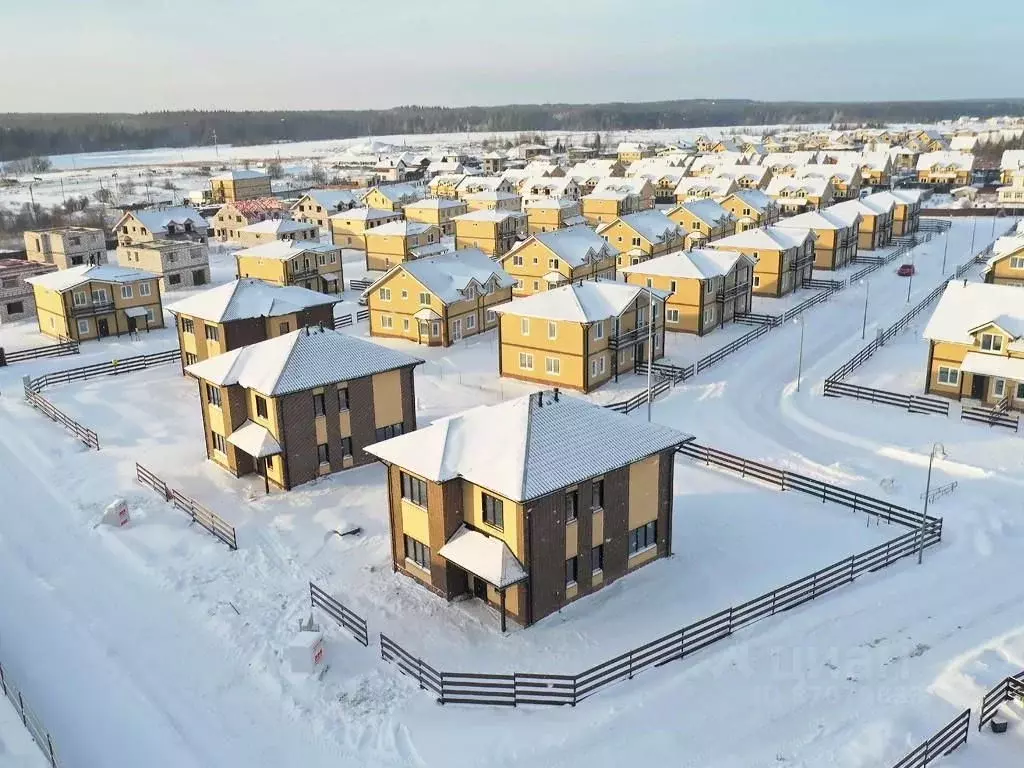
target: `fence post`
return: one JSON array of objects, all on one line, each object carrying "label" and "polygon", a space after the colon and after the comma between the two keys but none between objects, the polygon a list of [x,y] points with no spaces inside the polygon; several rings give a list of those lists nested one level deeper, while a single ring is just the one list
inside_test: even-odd
[{"label": "fence post", "polygon": [[440,679],[440,697],[438,700],[441,705],[445,704],[445,673],[441,672],[438,676]]},{"label": "fence post", "polygon": [[18,700],[20,711],[21,717],[24,725],[27,729],[27,717],[24,703],[22,695],[20,691],[18,693]]},{"label": "fence post", "polygon": [[46,735],[47,746],[50,764],[56,768],[56,759],[51,739],[48,732]]},{"label": "fence post", "polygon": [[628,679],[632,679],[633,675],[633,652],[631,651],[629,652],[628,667]]},{"label": "fence post", "polygon": [[578,697],[578,676],[573,676],[572,695],[572,706],[575,707],[577,703]]},{"label": "fence post", "polygon": [[417,667],[419,688],[422,690],[424,689],[423,680],[423,669],[422,658],[417,658]]},{"label": "fence post", "polygon": [[850,566],[849,573],[848,582],[852,582],[855,578],[854,573],[855,567],[855,563],[856,555],[851,555],[850,560]]},{"label": "fence post", "polygon": [[2,664],[0,664],[0,687],[2,687],[4,694],[7,695],[8,693],[5,679]]}]

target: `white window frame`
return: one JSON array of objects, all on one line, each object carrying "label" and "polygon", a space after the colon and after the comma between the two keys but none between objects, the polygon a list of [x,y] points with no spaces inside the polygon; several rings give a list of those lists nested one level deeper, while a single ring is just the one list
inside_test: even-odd
[{"label": "white window frame", "polygon": [[602,320],[596,322],[595,327],[595,339],[600,340],[604,338],[605,332],[605,322]]},{"label": "white window frame", "polygon": [[[980,341],[981,350],[988,351],[998,352],[1002,351],[1002,343],[1003,339],[1000,334],[986,333],[982,333]],[[989,346],[985,347],[987,338],[989,341]]]},{"label": "white window frame", "polygon": [[556,322],[552,321],[548,321],[547,326],[547,337],[549,340],[553,340],[557,339],[558,333],[558,327]]},{"label": "white window frame", "polygon": [[89,298],[86,292],[82,291],[77,291],[73,293],[73,302],[74,306],[79,307],[86,306],[89,302]]},{"label": "white window frame", "polygon": [[526,370],[533,371],[533,355],[525,352],[519,352],[519,368],[522,370]]},{"label": "white window frame", "polygon": [[992,384],[992,396],[1002,399],[1006,393],[1006,380],[1002,378],[994,378]]},{"label": "white window frame", "polygon": [[497,317],[495,311],[491,309],[487,309],[485,312],[485,322],[489,324],[495,322]]},{"label": "white window frame", "polygon": [[439,337],[441,334],[441,330],[440,321],[432,321],[431,326],[430,335],[433,337]]},{"label": "white window frame", "polygon": [[140,296],[146,297],[150,296],[152,292],[150,283],[147,281],[139,284],[139,292]]},{"label": "white window frame", "polygon": [[388,314],[382,314],[381,317],[381,327],[385,329],[393,329],[393,316]]},{"label": "white window frame", "polygon": [[476,315],[472,313],[466,316],[466,330],[475,330],[476,326]]},{"label": "white window frame", "polygon": [[714,320],[714,307],[705,307],[703,311],[703,317],[702,321],[705,326],[713,322]]},{"label": "white window frame", "polygon": [[679,323],[679,309],[666,309],[666,318],[667,322],[674,323]]},{"label": "white window frame", "polygon": [[545,369],[547,374],[553,376],[560,376],[560,358],[546,357],[545,362]]},{"label": "white window frame", "polygon": [[78,334],[88,333],[90,332],[89,321],[83,318],[77,321]]},{"label": "white window frame", "polygon": [[121,294],[123,299],[131,299],[134,297],[134,293],[132,285],[128,284],[121,285]]},{"label": "white window frame", "polygon": [[939,366],[936,378],[937,382],[942,385],[955,386],[959,385],[959,369],[946,366]]},{"label": "white window frame", "polygon": [[391,289],[387,287],[382,287],[378,289],[378,298],[382,301],[387,302],[391,302]]},{"label": "white window frame", "polygon": [[530,318],[521,318],[520,327],[520,332],[522,336],[530,336]]},{"label": "white window frame", "polygon": [[752,287],[755,288],[760,287],[760,275],[756,274],[753,275],[752,283]]}]

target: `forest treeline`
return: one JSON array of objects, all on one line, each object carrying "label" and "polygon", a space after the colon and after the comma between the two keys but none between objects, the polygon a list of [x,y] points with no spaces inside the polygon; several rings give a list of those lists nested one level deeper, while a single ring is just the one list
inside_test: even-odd
[{"label": "forest treeline", "polygon": [[764,102],[745,100],[692,100],[638,103],[518,105],[458,108],[406,106],[383,110],[326,111],[174,111],[133,114],[53,114],[25,113],[0,115],[0,163],[38,155],[204,145],[216,142],[235,145],[418,133],[564,130],[573,131],[609,131],[779,124],[928,122],[968,115],[983,117],[1024,114],[1024,99],[875,102],[866,103]]}]

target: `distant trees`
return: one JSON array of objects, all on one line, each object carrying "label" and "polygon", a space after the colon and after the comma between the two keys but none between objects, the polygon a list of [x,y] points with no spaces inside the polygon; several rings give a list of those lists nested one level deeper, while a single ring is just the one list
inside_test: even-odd
[{"label": "distant trees", "polygon": [[48,157],[34,156],[10,161],[0,166],[0,176],[7,175],[13,176],[16,175],[40,173],[48,171],[52,169],[52,163]]}]

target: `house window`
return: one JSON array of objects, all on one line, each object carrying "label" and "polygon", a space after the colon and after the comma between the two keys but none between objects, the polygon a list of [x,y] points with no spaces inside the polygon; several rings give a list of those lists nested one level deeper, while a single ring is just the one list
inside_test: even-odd
[{"label": "house window", "polygon": [[316,417],[325,415],[325,397],[323,393],[313,395],[314,416]]},{"label": "house window", "polygon": [[548,324],[548,339],[557,339],[557,323],[549,321]]},{"label": "house window", "polygon": [[206,384],[206,391],[208,400],[211,405],[217,406],[221,406],[222,402],[220,389],[210,384]]},{"label": "house window", "polygon": [[714,319],[714,307],[706,307],[703,312],[703,324],[707,325],[712,323]]},{"label": "house window", "polygon": [[649,288],[653,288],[653,279],[651,278],[647,278],[646,281],[646,287]]},{"label": "house window", "polygon": [[421,292],[419,295],[419,301],[421,305],[429,306],[431,302],[431,296],[429,292]]},{"label": "house window", "polygon": [[198,357],[194,353],[186,352],[184,354],[185,361],[185,365],[188,366],[198,362]]},{"label": "house window", "polygon": [[533,370],[533,358],[532,354],[520,352],[519,357],[519,367],[523,370]]},{"label": "house window", "polygon": [[656,521],[653,521],[634,529],[629,532],[629,555],[632,556],[656,546],[656,541],[657,525]]},{"label": "house window", "polygon": [[219,329],[217,326],[205,325],[205,338],[210,341],[219,341]]},{"label": "house window", "polygon": [[550,269],[557,270],[559,267],[559,259],[553,258],[548,260],[548,266]]},{"label": "house window", "polygon": [[[92,300],[94,304],[104,304],[108,302],[106,289],[103,288],[99,289],[92,290]],[[131,297],[130,291],[127,298]]]},{"label": "house window", "polygon": [[476,329],[476,314],[469,314],[466,318],[466,325],[467,329]]},{"label": "house window", "polygon": [[182,318],[181,323],[182,332],[185,333],[194,334],[194,321],[189,318]]},{"label": "house window", "polygon": [[596,510],[603,509],[604,489],[604,478],[593,480],[592,487],[592,509]]},{"label": "house window", "polygon": [[529,318],[521,318],[521,335],[526,336],[530,335],[530,322]]},{"label": "house window", "polygon": [[254,396],[256,413],[259,418],[266,419],[268,418],[268,411],[266,399],[258,395]]},{"label": "house window", "polygon": [[714,280],[706,280],[705,283],[705,293],[710,296],[714,291],[715,285]]},{"label": "house window", "polygon": [[637,247],[641,246],[641,238],[637,237],[633,237],[631,242],[633,246]]},{"label": "house window", "polygon": [[1002,337],[997,334],[984,333],[981,338],[981,349],[988,351],[1000,351],[1002,347]]},{"label": "house window", "polygon": [[155,324],[156,320],[156,315],[155,310],[151,307],[147,307],[146,312],[147,324]]},{"label": "house window", "polygon": [[211,431],[211,437],[213,449],[223,454],[227,453],[226,442],[224,436],[214,431]]},{"label": "house window", "polygon": [[1015,395],[1016,399],[1024,399],[1024,382],[1018,383],[1016,387],[1016,391]]},{"label": "house window", "polygon": [[129,299],[133,298],[133,289],[131,285],[121,285],[121,294],[123,299]]},{"label": "house window", "polygon": [[429,570],[430,558],[430,549],[425,545],[417,540],[405,535],[404,539],[406,560],[425,570]]},{"label": "house window", "polygon": [[598,573],[603,571],[603,544],[594,546],[591,550],[591,569],[592,573]]},{"label": "house window", "polygon": [[1024,269],[1024,256],[1019,256],[1017,257],[1011,257],[1010,262],[1010,267],[1013,269]]},{"label": "house window", "polygon": [[671,293],[675,293],[677,289],[677,281],[675,280],[671,280],[670,283],[670,291]]},{"label": "house window", "polygon": [[77,323],[78,332],[81,334],[86,334],[90,332],[89,324],[88,320],[84,319],[79,319]]},{"label": "house window", "polygon": [[519,267],[524,266],[524,261],[522,255],[518,254],[512,256],[513,266]]},{"label": "house window", "polygon": [[503,529],[503,501],[482,491],[481,495],[483,515],[484,522],[493,527],[499,530]]},{"label": "house window", "polygon": [[573,490],[566,493],[566,522],[567,524],[576,520],[578,513],[578,490]]},{"label": "house window", "polygon": [[391,302],[391,288],[380,288],[378,291],[379,299],[382,301]]},{"label": "house window", "polygon": [[560,359],[548,357],[546,360],[546,373],[550,375],[560,375]]},{"label": "house window", "polygon": [[317,447],[318,462],[322,465],[325,464],[329,464],[329,446],[326,444],[319,444]]},{"label": "house window", "polygon": [[402,499],[425,508],[427,505],[427,486],[425,481],[421,479],[402,472],[400,474]]},{"label": "house window", "polygon": [[73,300],[74,306],[79,307],[84,306],[88,304],[88,295],[84,292],[75,292],[73,295]]},{"label": "house window", "polygon": [[568,587],[575,586],[577,582],[578,570],[578,557],[573,557],[566,560],[566,586]]},{"label": "house window", "polygon": [[599,340],[604,338],[605,332],[605,328],[604,321],[598,321],[595,325],[595,339]]},{"label": "house window", "polygon": [[377,441],[382,441],[404,434],[404,422],[399,422],[397,423],[377,428],[375,433]]},{"label": "house window", "polygon": [[151,295],[151,286],[149,282],[143,282],[139,284],[139,290],[140,296],[147,297]]},{"label": "house window", "polygon": [[952,368],[945,366],[939,366],[937,378],[938,383],[946,385],[957,385],[959,382],[959,373],[958,369]]},{"label": "house window", "polygon": [[338,402],[340,411],[344,411],[349,409],[349,392],[347,387],[338,388]]},{"label": "house window", "polygon": [[760,275],[755,274],[753,277],[752,287],[756,288],[760,286]]},{"label": "house window", "polygon": [[673,323],[679,323],[679,309],[666,309],[666,318],[668,322]]},{"label": "house window", "polygon": [[993,380],[993,396],[1000,398],[1004,397],[1006,388],[1005,385],[1006,384],[1005,379],[998,378]]},{"label": "house window", "polygon": [[342,437],[341,440],[341,448],[342,458],[352,455],[352,437]]},{"label": "house window", "polygon": [[485,313],[485,320],[487,324],[495,322],[496,318],[496,313],[492,310],[488,309]]}]

